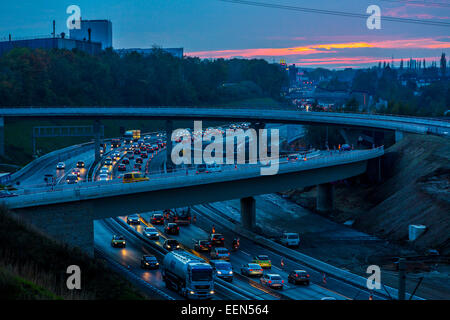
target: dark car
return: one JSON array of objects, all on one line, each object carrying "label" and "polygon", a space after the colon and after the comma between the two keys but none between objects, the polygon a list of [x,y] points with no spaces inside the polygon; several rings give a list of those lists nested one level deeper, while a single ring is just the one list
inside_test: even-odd
[{"label": "dark car", "polygon": [[130,163],[128,158],[124,158],[123,160],[122,158],[122,164],[129,164]]},{"label": "dark car", "polygon": [[156,228],[152,227],[145,227],[143,231],[143,235],[147,237],[148,239],[155,240],[159,240],[159,233]]},{"label": "dark car", "polygon": [[127,216],[127,223],[130,224],[140,224],[140,222],[139,215],[137,214],[134,214]]},{"label": "dark car", "polygon": [[85,167],[85,163],[82,161],[78,161],[76,165],[77,168],[84,168]]},{"label": "dark car", "polygon": [[200,164],[198,165],[197,166],[196,172],[197,174],[206,172],[206,164]]},{"label": "dark car", "polygon": [[140,155],[140,150],[138,149],[134,149],[134,154],[138,155],[139,153]]},{"label": "dark car", "polygon": [[126,171],[126,165],[124,164],[120,164],[118,167],[118,171]]},{"label": "dark car", "polygon": [[179,226],[175,223],[167,223],[164,228],[165,233],[174,235],[178,235],[179,233]]},{"label": "dark car", "polygon": [[135,162],[141,164],[143,163],[143,159],[141,157],[137,157],[139,158],[136,158]]},{"label": "dark car", "polygon": [[141,259],[141,268],[146,269],[158,269],[159,267],[159,263],[157,259],[154,255],[144,255]]},{"label": "dark car", "polygon": [[302,284],[309,285],[310,283],[310,277],[308,273],[304,270],[294,270],[289,273],[288,280],[289,283],[298,284]]},{"label": "dark car", "polygon": [[142,166],[143,165],[139,163],[135,163],[134,165],[134,169],[139,170],[141,170]]},{"label": "dark car", "polygon": [[179,243],[176,239],[166,239],[164,242],[163,247],[168,250],[170,251],[178,249],[182,248],[181,247]]},{"label": "dark car", "polygon": [[147,152],[141,152],[140,157],[143,158],[148,158],[148,156]]},{"label": "dark car", "polygon": [[156,225],[160,225],[164,224],[164,216],[161,214],[153,214],[150,221],[151,221],[151,223]]},{"label": "dark car", "polygon": [[201,252],[207,252],[211,251],[212,246],[209,240],[195,240],[194,246],[194,250]]},{"label": "dark car", "polygon": [[210,241],[213,246],[220,246],[220,247],[224,246],[224,236],[221,234],[211,234],[210,237]]},{"label": "dark car", "polygon": [[120,247],[125,248],[126,246],[126,242],[124,237],[120,235],[114,235],[111,241],[111,246],[114,247]]}]

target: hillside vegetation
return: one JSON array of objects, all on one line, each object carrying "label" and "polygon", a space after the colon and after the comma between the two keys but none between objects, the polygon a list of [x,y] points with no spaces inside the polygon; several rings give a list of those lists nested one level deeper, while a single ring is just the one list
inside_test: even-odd
[{"label": "hillside vegetation", "polygon": [[[128,282],[109,269],[101,262],[90,258],[78,249],[69,247],[51,239],[13,217],[6,209],[0,207],[0,299],[97,299],[101,300],[112,299],[144,299],[143,295]],[[66,286],[67,275],[66,270],[69,265],[78,265],[82,271],[81,284],[81,290],[68,290]]]}]

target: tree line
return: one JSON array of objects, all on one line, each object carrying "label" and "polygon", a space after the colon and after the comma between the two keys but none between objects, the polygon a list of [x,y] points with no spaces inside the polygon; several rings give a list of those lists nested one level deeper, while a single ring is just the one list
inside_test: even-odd
[{"label": "tree line", "polygon": [[0,57],[0,106],[141,106],[170,105],[209,105],[251,98],[268,97],[279,99],[281,88],[287,84],[287,75],[279,66],[260,59],[229,59],[204,60],[194,57],[177,58],[156,47],[150,55],[144,55],[134,52],[121,56],[109,49],[95,56],[76,50],[68,50],[54,49],[50,50],[17,48]]}]

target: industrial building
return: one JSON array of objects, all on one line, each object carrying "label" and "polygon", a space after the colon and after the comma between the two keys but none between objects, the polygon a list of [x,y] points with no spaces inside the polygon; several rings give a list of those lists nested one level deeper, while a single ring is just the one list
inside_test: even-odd
[{"label": "industrial building", "polygon": [[[132,52],[136,52],[141,54],[145,56],[145,55],[149,55],[153,53],[154,52],[154,48],[129,48],[125,49],[116,49],[115,51],[121,56],[125,55]],[[183,56],[184,50],[183,48],[159,48],[162,50],[170,54],[175,57],[180,58],[184,57]]]},{"label": "industrial building", "polygon": [[111,21],[107,20],[80,20],[80,29],[71,29],[69,32],[70,39],[85,41],[89,39],[94,42],[100,42],[102,49],[104,49],[112,47],[112,25]]}]

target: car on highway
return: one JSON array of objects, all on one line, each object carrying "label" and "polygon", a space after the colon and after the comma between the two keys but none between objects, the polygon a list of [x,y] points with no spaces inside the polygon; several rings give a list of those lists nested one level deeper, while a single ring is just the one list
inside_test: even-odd
[{"label": "car on highway", "polygon": [[209,240],[195,240],[194,243],[194,250],[198,251],[199,252],[207,252],[211,251],[212,246]]},{"label": "car on highway", "polygon": [[167,223],[164,228],[164,232],[168,234],[174,235],[178,235],[179,233],[179,226],[175,223]]},{"label": "car on highway", "polygon": [[295,161],[302,158],[302,155],[300,154],[291,154],[287,156],[287,161]]},{"label": "car on highway", "polygon": [[101,173],[99,176],[99,181],[108,181],[108,174],[106,173]]},{"label": "car on highway", "polygon": [[138,163],[135,163],[133,167],[135,170],[141,170],[142,168],[142,164]]},{"label": "car on highway", "polygon": [[229,282],[233,282],[233,269],[231,263],[221,260],[211,260],[210,263],[213,269],[213,271],[216,277],[219,278],[223,279]]},{"label": "car on highway", "polygon": [[280,243],[288,247],[298,247],[300,242],[299,235],[298,233],[290,233],[287,232],[283,233],[280,239]]},{"label": "car on highway", "polygon": [[222,247],[223,247],[225,243],[224,240],[224,236],[222,234],[214,233],[210,235],[210,241],[213,246]]},{"label": "car on highway", "polygon": [[144,176],[142,173],[138,172],[132,172],[130,173],[125,173],[123,176],[123,183],[129,183],[145,181],[149,181],[149,178]]},{"label": "car on highway", "polygon": [[66,178],[66,182],[69,184],[74,184],[78,182],[78,176],[73,174],[68,174]]},{"label": "car on highway", "polygon": [[77,161],[76,167],[79,168],[84,168],[85,166],[85,165],[84,161]]},{"label": "car on highway", "polygon": [[272,265],[271,266],[271,261],[267,255],[258,255],[253,258],[252,263],[255,263],[259,265],[263,268],[270,269]]},{"label": "car on highway", "polygon": [[221,166],[215,163],[211,164],[207,164],[206,166],[206,170],[205,171],[206,173],[210,173],[221,172],[222,170]]},{"label": "car on highway", "polygon": [[260,279],[260,283],[269,287],[272,288],[282,289],[284,285],[284,281],[280,275],[278,274],[263,274],[261,278]]},{"label": "car on highway", "polygon": [[294,284],[300,284],[309,285],[310,283],[310,277],[308,273],[304,270],[294,270],[290,272],[288,276],[288,282]]},{"label": "car on highway", "polygon": [[160,225],[164,224],[164,216],[161,214],[156,213],[151,216],[150,222],[155,225]]},{"label": "car on highway", "polygon": [[196,171],[197,175],[198,174],[207,172],[206,171],[206,164],[199,164],[198,166],[197,164]]},{"label": "car on highway", "polygon": [[125,164],[120,164],[117,168],[118,171],[126,171],[127,169]]},{"label": "car on highway", "polygon": [[211,249],[210,256],[211,259],[218,259],[230,261],[230,253],[228,249],[224,247],[216,247]]},{"label": "car on highway", "polygon": [[251,276],[262,276],[263,274],[263,270],[259,264],[251,263],[246,264],[242,265],[241,269],[241,273],[242,275]]},{"label": "car on highway", "polygon": [[103,166],[100,170],[100,174],[108,174],[109,172],[109,168],[104,166],[104,168]]},{"label": "car on highway", "polygon": [[351,151],[352,149],[350,145],[348,144],[344,144],[342,145],[340,150],[343,151]]},{"label": "car on highway", "polygon": [[134,155],[133,151],[129,150],[130,151],[127,151],[126,155],[128,159],[134,159]]},{"label": "car on highway", "polygon": [[111,242],[111,246],[114,247],[120,247],[125,248],[126,246],[126,242],[124,237],[120,235],[113,235]]},{"label": "car on highway", "polygon": [[81,174],[81,172],[79,168],[74,168],[73,170],[72,168],[71,174],[76,175],[78,178]]},{"label": "car on highway", "polygon": [[170,251],[174,250],[181,249],[181,246],[179,242],[175,239],[166,239],[163,244],[163,247],[168,250]]},{"label": "car on highway", "polygon": [[144,159],[148,158],[148,153],[146,152],[141,152],[140,157]]},{"label": "car on highway", "polygon": [[104,162],[104,165],[109,166],[113,164],[113,162],[112,158],[108,157],[107,157]]},{"label": "car on highway", "polygon": [[59,170],[64,170],[65,168],[65,164],[64,162],[60,162],[56,165],[56,169]]},{"label": "car on highway", "polygon": [[153,227],[145,227],[143,230],[143,235],[152,240],[158,240],[159,238],[159,233],[157,229]]},{"label": "car on highway", "polygon": [[159,263],[156,257],[153,255],[147,254],[149,255],[143,255],[141,259],[141,263],[140,264],[142,269],[158,269],[159,267]]},{"label": "car on highway", "polygon": [[127,158],[123,158],[121,162],[123,163],[121,164],[125,164],[125,165],[130,163],[129,159]]},{"label": "car on highway", "polygon": [[138,224],[139,226],[140,222],[140,219],[138,214],[131,214],[133,215],[128,215],[127,218],[127,223],[130,224]]},{"label": "car on highway", "polygon": [[136,149],[135,148],[133,152],[135,155],[139,155],[140,154],[140,150],[137,148]]},{"label": "car on highway", "polygon": [[137,157],[135,161],[137,165],[138,164],[142,164],[143,163],[143,159],[141,157]]}]

